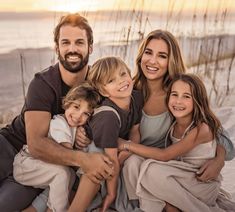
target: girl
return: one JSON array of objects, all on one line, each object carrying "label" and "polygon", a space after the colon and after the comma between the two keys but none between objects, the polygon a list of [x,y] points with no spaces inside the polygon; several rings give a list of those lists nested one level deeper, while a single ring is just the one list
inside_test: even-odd
[{"label": "girl", "polygon": [[[173,143],[165,149],[153,148],[130,142],[119,141],[119,150],[126,150],[146,158],[151,158],[150,160],[146,160],[142,165],[137,185],[137,195],[139,196],[141,209],[148,212],[155,211],[162,211],[166,205],[167,210],[172,206],[166,204],[166,202],[175,206],[183,211],[221,211],[216,205],[216,200],[219,193],[220,185],[220,176],[215,180],[204,182],[198,181],[196,177],[200,167],[208,160],[215,157],[216,153],[216,140],[222,129],[220,122],[210,109],[205,87],[200,79],[196,75],[188,74],[178,74],[172,81],[167,92],[166,101],[167,106],[174,121],[170,129],[166,138],[166,144],[168,139]],[[174,210],[177,211],[176,207]]]}]

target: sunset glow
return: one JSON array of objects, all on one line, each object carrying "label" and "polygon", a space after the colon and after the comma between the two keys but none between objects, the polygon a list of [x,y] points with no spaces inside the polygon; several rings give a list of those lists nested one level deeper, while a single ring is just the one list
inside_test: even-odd
[{"label": "sunset glow", "polygon": [[157,11],[162,12],[170,10],[175,11],[179,11],[183,10],[190,11],[199,10],[204,11],[207,9],[211,11],[215,11],[219,8],[227,8],[231,11],[235,11],[235,1],[231,0],[193,0],[189,1],[185,0],[174,0],[176,1],[168,0],[163,1],[161,0],[135,0],[137,1],[129,0],[20,0],[10,0],[6,1],[4,0],[0,0],[0,11],[26,12],[41,11],[62,11],[66,12],[85,11],[110,10],[138,10],[143,9],[147,11]]}]

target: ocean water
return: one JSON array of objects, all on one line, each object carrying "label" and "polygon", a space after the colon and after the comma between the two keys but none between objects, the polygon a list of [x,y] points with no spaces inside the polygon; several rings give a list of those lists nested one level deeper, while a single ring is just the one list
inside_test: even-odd
[{"label": "ocean water", "polygon": [[52,47],[53,43],[53,26],[54,28],[53,20],[48,19],[20,20],[15,19],[11,20],[1,20],[0,23],[0,38],[2,42],[0,42],[0,53],[3,53],[8,52],[15,49],[22,48],[35,48],[48,47]]},{"label": "ocean water", "polygon": [[[235,21],[233,17],[228,16],[224,21],[215,16],[205,21],[200,17],[196,19],[192,17],[175,17],[170,18],[166,15],[160,16],[153,13],[146,13],[140,14],[129,12],[119,14],[116,11],[114,14],[110,13],[100,13],[89,15],[88,13],[87,18],[94,31],[94,43],[100,43],[113,44],[118,45],[129,40],[135,40],[145,35],[152,30],[161,28],[162,29],[166,29],[170,31],[176,36],[183,36],[187,37],[190,36],[198,37],[212,34],[216,35],[224,33],[227,34],[235,34]],[[51,13],[46,15],[40,14],[9,14],[9,16],[0,13],[0,54],[19,48],[33,48],[52,47],[54,46],[53,39],[53,30],[61,14],[55,14]]]}]

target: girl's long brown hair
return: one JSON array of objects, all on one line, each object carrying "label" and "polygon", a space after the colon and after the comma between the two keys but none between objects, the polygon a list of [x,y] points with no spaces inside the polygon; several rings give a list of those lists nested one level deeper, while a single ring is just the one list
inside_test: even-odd
[{"label": "girl's long brown hair", "polygon": [[194,126],[200,126],[200,124],[204,122],[208,125],[210,129],[213,134],[214,138],[218,138],[218,132],[223,129],[222,128],[221,123],[219,120],[212,111],[209,105],[209,102],[205,86],[200,78],[194,74],[177,74],[171,82],[168,89],[166,99],[166,104],[168,105],[169,100],[172,87],[175,82],[180,80],[188,84],[190,87],[192,95],[193,103],[193,116]]}]

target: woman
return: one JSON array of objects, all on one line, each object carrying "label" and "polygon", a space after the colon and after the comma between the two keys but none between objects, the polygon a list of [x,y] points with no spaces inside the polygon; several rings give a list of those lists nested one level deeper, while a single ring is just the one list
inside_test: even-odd
[{"label": "woman", "polygon": [[196,177],[198,169],[208,160],[215,157],[216,151],[216,140],[222,129],[221,123],[210,108],[204,84],[196,75],[190,74],[178,74],[172,81],[168,89],[166,100],[168,108],[174,121],[170,128],[167,138],[172,141],[173,144],[163,149],[155,147],[154,148],[145,146],[131,142],[120,142],[119,149],[127,149],[131,152],[151,159],[147,160],[141,165],[141,169],[138,180],[136,192],[140,200],[142,210],[150,212],[161,211],[165,208],[173,207],[165,202],[176,205],[181,211],[222,211],[217,207],[216,200],[218,197],[221,185],[220,178],[206,182],[198,181]]},{"label": "woman", "polygon": [[[142,119],[140,124],[141,142],[144,145],[163,148],[165,147],[165,137],[171,123],[171,119],[166,106],[165,101],[167,89],[169,84],[176,74],[180,73],[184,73],[186,69],[183,61],[178,43],[174,36],[170,32],[161,30],[157,30],[150,32],[140,45],[136,61],[136,73],[134,79],[135,87],[143,91],[145,102],[142,114]],[[219,143],[224,146],[218,145],[216,158],[208,161],[201,168],[198,173],[198,180],[205,181],[213,179],[217,177],[224,164],[225,147],[227,154],[227,158],[231,159],[233,147],[231,142],[220,139]],[[125,162],[123,169],[123,174],[128,195],[130,200],[135,200],[139,198],[136,194],[137,181],[139,176],[141,165],[145,160],[144,158],[137,155],[131,155]]]}]

